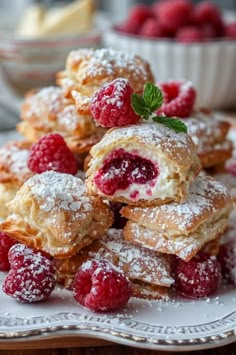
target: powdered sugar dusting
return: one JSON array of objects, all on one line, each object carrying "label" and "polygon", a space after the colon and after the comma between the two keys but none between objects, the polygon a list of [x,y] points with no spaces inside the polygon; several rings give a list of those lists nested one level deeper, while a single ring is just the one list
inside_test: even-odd
[{"label": "powdered sugar dusting", "polygon": [[27,166],[27,162],[29,155],[29,150],[16,145],[15,145],[13,141],[12,144],[8,144],[8,145],[1,148],[0,151],[0,165],[1,165],[8,168],[8,171],[16,175],[24,175],[30,173],[30,171]]},{"label": "powdered sugar dusting", "polygon": [[36,175],[27,181],[26,183],[34,197],[38,200],[41,201],[40,208],[45,211],[49,211],[53,210],[62,209],[66,211],[78,211],[81,207],[82,204],[85,211],[92,211],[92,206],[89,198],[86,194],[86,191],[84,183],[81,179],[72,175],[59,173],[53,171],[49,171],[44,173]]},{"label": "powdered sugar dusting", "polygon": [[189,137],[184,133],[178,133],[162,124],[154,123],[140,123],[139,124],[122,127],[110,130],[99,143],[94,146],[91,150],[92,155],[97,152],[109,146],[114,144],[117,140],[126,140],[130,138],[136,139],[142,143],[147,144],[158,147],[162,144],[164,150],[168,152],[173,152],[173,145],[175,142],[175,147],[181,148],[187,151],[189,148],[189,153],[190,155],[189,141]]},{"label": "powdered sugar dusting", "polygon": [[[212,179],[206,176],[204,177],[199,176],[190,186],[189,193],[187,196],[185,201],[179,204],[174,202],[157,207],[149,207],[142,209],[144,218],[148,215],[148,223],[157,223],[159,214],[166,217],[161,219],[163,225],[159,227],[163,230],[170,230],[170,223],[173,224],[176,220],[178,225],[176,227],[179,233],[186,233],[186,230],[192,229],[196,222],[196,219],[202,222],[201,216],[206,212],[206,219],[212,216],[212,214],[219,212],[219,207],[216,207],[216,202],[217,198],[224,198],[227,207],[231,205],[230,201],[231,201],[229,192],[225,186],[219,182]],[[136,207],[132,211],[140,211],[142,210]],[[143,219],[141,223],[145,224]]]},{"label": "powdered sugar dusting", "polygon": [[[86,66],[87,66],[86,76],[95,77],[100,76],[104,74],[110,76],[114,75],[115,71],[123,70],[127,68],[132,71],[134,76],[142,76],[144,80],[148,78],[147,73],[143,65],[137,65],[137,60],[135,56],[127,53],[109,48],[103,48],[99,49],[94,50],[90,49],[76,50],[69,53],[68,63],[72,63],[79,62],[85,58],[87,58]],[[83,78],[83,73],[80,79],[82,82]]]}]

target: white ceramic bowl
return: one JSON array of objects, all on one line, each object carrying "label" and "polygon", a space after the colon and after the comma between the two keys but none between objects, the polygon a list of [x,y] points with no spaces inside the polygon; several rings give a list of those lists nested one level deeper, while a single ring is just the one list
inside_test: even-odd
[{"label": "white ceramic bowl", "polygon": [[104,46],[140,55],[150,63],[157,82],[164,81],[171,79],[187,79],[192,81],[197,91],[197,97],[196,106],[207,107],[217,109],[230,109],[236,107],[236,41],[224,40],[211,41],[202,43],[178,43],[171,40],[166,40],[148,39],[133,35],[129,35],[119,32],[113,27],[103,35],[103,42]]}]

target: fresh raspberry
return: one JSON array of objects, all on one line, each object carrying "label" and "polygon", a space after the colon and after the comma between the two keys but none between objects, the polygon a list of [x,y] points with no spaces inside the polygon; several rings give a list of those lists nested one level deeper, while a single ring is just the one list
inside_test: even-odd
[{"label": "fresh raspberry", "polygon": [[107,84],[106,84],[96,91],[91,100],[90,110],[93,117],[97,124],[103,127],[112,127],[123,126],[137,123],[140,118],[133,110],[131,103],[131,97],[133,90],[129,83],[127,79],[119,78]]},{"label": "fresh raspberry", "polygon": [[211,40],[217,37],[217,32],[214,26],[210,24],[204,24],[199,27],[201,31],[202,36],[204,40]]},{"label": "fresh raspberry", "polygon": [[189,116],[192,112],[194,105],[196,96],[196,92],[191,82],[190,81],[174,80],[170,80],[168,81],[159,83],[158,86],[162,90],[163,96],[163,104],[157,112],[158,114],[163,113],[167,116],[173,117],[174,116],[184,118]]},{"label": "fresh raspberry", "polygon": [[40,173],[44,172],[48,170],[53,170],[58,172],[72,174],[76,174],[78,170],[78,164],[76,159],[73,153],[69,149],[64,139],[61,135],[56,133],[52,133],[47,135],[43,137],[31,147],[31,149],[28,161],[28,166],[30,170],[36,173]]},{"label": "fresh raspberry", "polygon": [[131,295],[131,284],[122,271],[120,271],[107,261],[103,260],[89,260],[80,267],[75,276],[72,286],[72,290],[75,300],[88,309],[95,311],[108,311],[122,307],[128,302]]},{"label": "fresh raspberry", "polygon": [[56,270],[52,262],[39,251],[35,251],[22,244],[14,244],[9,251],[8,258],[9,256],[10,270],[3,282],[2,288],[5,293],[10,296],[21,302],[30,303],[46,300],[50,295],[56,284],[57,277]]},{"label": "fresh raspberry", "polygon": [[144,22],[139,31],[139,35],[147,37],[167,37],[167,34],[165,30],[163,29],[155,18],[150,18]]},{"label": "fresh raspberry", "polygon": [[178,30],[177,29],[176,35],[175,37],[177,42],[188,43],[198,42],[202,42],[204,39],[203,33],[202,33],[201,29],[194,26],[186,26],[184,27],[183,27]]},{"label": "fresh raspberry", "polygon": [[229,284],[236,284],[236,242],[232,240],[220,246],[219,254],[218,255],[218,259],[221,266],[222,275],[224,280]]},{"label": "fresh raspberry", "polygon": [[226,162],[225,167],[226,171],[232,175],[236,176],[236,157],[234,157],[232,158]]},{"label": "fresh raspberry", "polygon": [[[106,195],[113,195],[118,189],[125,190],[133,183],[140,184],[144,184],[149,181],[151,181],[157,177],[159,173],[158,167],[150,160],[142,157],[138,155],[127,152],[121,148],[111,152],[107,157],[104,162],[103,166],[98,170],[94,177],[94,182],[100,191],[101,191]],[[137,190],[137,195],[139,193]]]},{"label": "fresh raspberry", "polygon": [[198,298],[205,297],[215,292],[219,285],[221,273],[220,272],[220,266],[215,256],[212,256],[205,253],[200,253],[190,260],[191,261],[186,262],[178,258],[175,265],[175,286],[177,291],[184,296],[191,298]]},{"label": "fresh raspberry", "polygon": [[223,34],[224,26],[220,10],[219,9],[215,4],[210,1],[203,1],[201,2],[195,6],[193,14],[193,20],[197,25],[210,24],[217,30],[217,35],[219,36]]},{"label": "fresh raspberry", "polygon": [[227,36],[227,38],[232,40],[236,40],[236,22],[231,22],[233,23],[227,24],[225,26],[225,32],[224,34],[226,38]]},{"label": "fresh raspberry", "polygon": [[0,232],[0,271],[5,271],[9,270],[10,266],[8,259],[8,252],[11,247],[18,242],[9,237],[6,233],[2,232]]},{"label": "fresh raspberry", "polygon": [[161,26],[166,29],[174,33],[176,32],[176,30],[188,24],[192,14],[193,10],[193,6],[189,0],[166,0],[155,4],[153,8]]},{"label": "fresh raspberry", "polygon": [[121,208],[125,205],[123,203],[110,201],[109,204],[111,209],[113,213],[113,215],[114,221],[112,226],[110,227],[112,228],[119,229],[123,229],[127,221],[127,218],[123,217],[120,213]]}]

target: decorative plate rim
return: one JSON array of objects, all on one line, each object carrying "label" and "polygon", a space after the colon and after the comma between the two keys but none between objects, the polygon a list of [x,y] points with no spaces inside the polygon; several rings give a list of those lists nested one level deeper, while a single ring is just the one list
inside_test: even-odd
[{"label": "decorative plate rim", "polygon": [[[4,325],[4,321],[10,323],[9,329],[5,331],[0,330],[0,342],[12,339],[15,341],[30,340],[39,340],[50,338],[55,338],[62,335],[66,338],[73,336],[88,337],[111,341],[115,343],[149,349],[164,349],[170,351],[181,350],[202,349],[211,348],[228,344],[236,340],[236,311],[230,313],[224,317],[215,321],[191,326],[177,326],[176,329],[193,327],[197,328],[213,326],[218,322],[228,323],[234,319],[235,323],[226,330],[222,332],[204,336],[197,336],[194,333],[193,336],[179,339],[175,337],[163,337],[148,335],[136,335],[126,328],[122,331],[118,329],[113,329],[112,318],[108,321],[109,326],[104,326],[104,322],[99,325],[99,316],[95,314],[94,316],[77,313],[60,312],[52,314],[48,317],[55,321],[55,318],[59,318],[61,324],[55,325],[47,323],[45,327],[45,316],[28,317],[28,319],[41,325],[42,327],[35,327],[30,329],[14,330],[10,331],[10,327],[16,326],[11,321],[19,322],[21,325],[27,323],[27,318],[15,317],[0,317],[0,326]],[[123,320],[133,323],[130,329],[135,330],[136,326],[143,326],[163,329],[174,328],[170,326],[157,326],[148,324],[135,320],[131,320],[128,318]],[[78,324],[73,324],[73,322],[66,324],[61,323],[72,319],[76,319],[85,318]]]}]

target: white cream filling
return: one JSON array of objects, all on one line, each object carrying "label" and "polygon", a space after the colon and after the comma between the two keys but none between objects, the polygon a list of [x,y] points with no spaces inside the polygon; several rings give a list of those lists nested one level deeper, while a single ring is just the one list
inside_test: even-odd
[{"label": "white cream filling", "polygon": [[[158,172],[157,177],[145,183],[146,184],[134,183],[130,184],[128,188],[124,190],[120,189],[116,190],[113,196],[123,197],[127,199],[135,201],[143,199],[146,200],[153,200],[157,198],[162,199],[173,197],[176,193],[177,187],[179,183],[174,177],[176,173],[175,167],[167,163],[166,158],[159,153],[158,156],[149,151],[142,151],[142,154],[141,154],[131,147],[125,147],[125,151],[139,156],[144,159],[148,159],[157,166]],[[97,161],[98,166],[103,166],[103,161]]]}]

